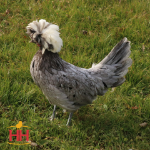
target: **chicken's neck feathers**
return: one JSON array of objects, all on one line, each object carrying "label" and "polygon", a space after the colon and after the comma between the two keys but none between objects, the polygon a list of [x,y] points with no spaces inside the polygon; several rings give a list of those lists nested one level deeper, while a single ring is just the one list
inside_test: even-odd
[{"label": "chicken's neck feathers", "polygon": [[35,54],[38,55],[39,55],[40,59],[39,66],[39,70],[41,70],[45,69],[49,72],[51,72],[51,69],[54,69],[58,71],[64,71],[66,67],[67,64],[60,58],[58,53],[54,53],[50,51],[46,50],[45,51],[43,55],[41,50],[40,50]]}]

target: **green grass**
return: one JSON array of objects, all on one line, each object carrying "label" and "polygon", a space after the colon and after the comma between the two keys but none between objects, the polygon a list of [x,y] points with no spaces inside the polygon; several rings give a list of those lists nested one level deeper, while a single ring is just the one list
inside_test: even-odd
[{"label": "green grass", "polygon": [[[55,0],[51,1],[47,0],[1,0],[0,5],[0,87],[0,149],[7,150],[47,149],[60,150],[88,149],[91,150],[96,149],[105,150],[125,150],[129,149],[138,150],[149,150],[150,148],[150,57],[150,2],[147,0],[122,0],[120,4],[118,0],[66,0]],[[34,83],[31,77],[29,69],[30,63],[38,48],[35,44],[30,44],[25,27],[31,22],[37,19],[45,19],[48,21],[59,25],[62,39],[64,45],[60,53],[61,58],[79,67],[90,68],[93,62],[97,63],[101,61],[109,52],[123,37],[127,37],[131,42],[131,56],[133,63],[128,72],[125,83],[113,91],[110,89],[104,96],[100,97],[90,105],[85,106],[80,109],[74,114],[71,127],[65,127],[69,113],[62,113],[62,108],[57,108],[57,115],[55,121],[51,122],[47,119],[52,113],[53,107]],[[9,130],[7,127],[17,124],[19,120],[23,121],[23,125],[30,127],[30,140],[38,144],[38,148],[30,145],[9,145]],[[147,126],[143,128],[138,125],[144,122],[148,122]],[[81,32],[84,30],[88,31],[86,35]]]}]

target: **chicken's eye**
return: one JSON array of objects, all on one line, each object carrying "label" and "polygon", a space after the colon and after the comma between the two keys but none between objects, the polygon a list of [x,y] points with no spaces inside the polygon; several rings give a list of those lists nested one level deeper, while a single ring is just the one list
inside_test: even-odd
[{"label": "chicken's eye", "polygon": [[34,33],[37,32],[32,29],[30,29],[31,34],[32,33]]}]

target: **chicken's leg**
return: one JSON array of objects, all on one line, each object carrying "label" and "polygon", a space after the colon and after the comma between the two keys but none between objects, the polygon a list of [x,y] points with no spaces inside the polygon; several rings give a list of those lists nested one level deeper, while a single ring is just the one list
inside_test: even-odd
[{"label": "chicken's leg", "polygon": [[71,125],[71,121],[73,114],[73,112],[70,112],[68,120],[66,126],[70,126]]},{"label": "chicken's leg", "polygon": [[54,105],[54,108],[52,116],[49,118],[52,122],[53,121],[55,117],[56,105]]}]

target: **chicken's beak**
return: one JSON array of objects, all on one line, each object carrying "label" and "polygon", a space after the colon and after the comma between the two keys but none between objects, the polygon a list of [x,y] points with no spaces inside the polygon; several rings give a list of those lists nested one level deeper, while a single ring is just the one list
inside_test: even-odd
[{"label": "chicken's beak", "polygon": [[37,34],[34,40],[35,40],[35,42],[40,48],[41,44],[41,35],[43,34]]}]

